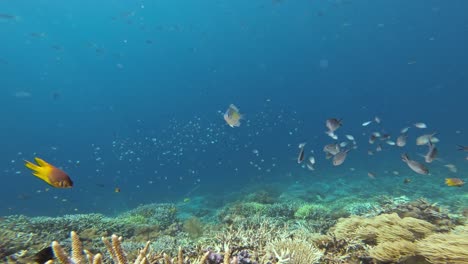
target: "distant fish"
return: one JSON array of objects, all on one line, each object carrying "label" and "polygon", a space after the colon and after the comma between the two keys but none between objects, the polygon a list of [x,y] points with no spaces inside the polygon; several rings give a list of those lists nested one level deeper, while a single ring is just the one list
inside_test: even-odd
[{"label": "distant fish", "polygon": [[387,140],[386,142],[387,144],[393,146],[397,144],[395,142],[391,140]]},{"label": "distant fish", "polygon": [[315,163],[315,159],[312,155],[311,158],[310,156],[308,160],[307,167],[308,169],[313,171],[314,170],[316,169],[314,167]]},{"label": "distant fish", "polygon": [[381,117],[380,119],[377,115],[374,119],[374,121],[378,124],[382,123],[381,122]]},{"label": "distant fish", "polygon": [[434,136],[438,133],[436,132],[435,132],[431,134],[426,134],[419,136],[416,140],[416,145],[420,146],[423,145],[427,145],[429,142],[430,141],[433,143],[437,143],[438,141],[439,140],[434,140]]},{"label": "distant fish", "polygon": [[458,150],[461,151],[463,151],[468,152],[468,146],[456,145],[458,146]]},{"label": "distant fish", "polygon": [[32,94],[28,92],[24,91],[19,91],[14,93],[14,97],[19,98],[27,98],[32,96]]},{"label": "distant fish", "polygon": [[375,176],[377,175],[373,174],[375,173],[369,172],[367,174],[369,178],[373,179],[377,178]]},{"label": "distant fish", "polygon": [[406,154],[402,154],[401,159],[402,157],[403,162],[405,162],[411,170],[412,169],[416,173],[425,175],[429,174],[429,170],[422,164],[416,161],[412,160],[410,160],[409,156],[405,153]]},{"label": "distant fish", "polygon": [[332,161],[334,166],[338,166],[344,163],[345,160],[349,151],[350,150],[343,150],[345,151],[341,151],[334,156]]},{"label": "distant fish", "polygon": [[37,164],[31,163],[33,162],[25,161],[25,166],[33,171],[33,175],[44,181],[53,187],[58,188],[69,188],[73,187],[73,183],[69,176],[65,172],[58,168],[57,168],[41,159],[36,157],[35,160]]},{"label": "distant fish", "polygon": [[371,124],[373,121],[365,121],[367,122],[363,122],[362,125],[363,126],[365,127]]},{"label": "distant fish", "polygon": [[396,145],[399,147],[404,147],[406,145],[407,139],[407,135],[405,134],[403,134],[399,136],[396,141]]},{"label": "distant fish", "polygon": [[355,138],[351,135],[345,135],[346,138],[351,141],[355,141]]},{"label": "distant fish", "polygon": [[299,146],[300,151],[299,152],[297,159],[297,163],[302,163],[302,162],[304,159],[304,151],[306,143],[300,143]]},{"label": "distant fish", "polygon": [[240,122],[240,121],[243,117],[240,113],[238,108],[233,104],[231,104],[226,111],[224,115],[223,114],[224,119],[229,126],[233,128],[235,127],[239,127],[241,123]]},{"label": "distant fish", "polygon": [[324,147],[323,151],[330,154],[334,156],[335,155],[340,152],[340,148],[338,144],[329,144],[325,146]]},{"label": "distant fish", "polygon": [[464,181],[458,178],[447,178],[445,179],[445,183],[447,186],[454,187],[460,187],[464,185]]},{"label": "distant fish", "polygon": [[332,118],[326,120],[326,126],[330,132],[334,132],[335,131],[342,126],[342,119]]},{"label": "distant fish", "polygon": [[0,13],[0,19],[9,20],[15,20],[17,17],[16,16],[4,13]]},{"label": "distant fish", "polygon": [[411,127],[403,127],[405,128],[401,129],[400,133],[402,134],[406,134],[410,128]]},{"label": "distant fish", "polygon": [[329,131],[324,132],[330,137],[335,140],[338,140],[338,136],[334,133],[335,132]]},{"label": "distant fish", "polygon": [[438,153],[438,151],[435,145],[434,145],[430,140],[428,144],[429,148],[429,149],[427,153],[424,157],[426,162],[428,163],[432,163],[436,157]]},{"label": "distant fish", "polygon": [[411,179],[409,178],[405,178],[403,181],[404,184],[407,184],[411,182]]},{"label": "distant fish", "polygon": [[418,123],[414,123],[414,125],[416,128],[423,129],[427,128],[427,125],[425,123],[419,122]]},{"label": "distant fish", "polygon": [[453,164],[447,164],[443,166],[447,167],[450,172],[455,173],[458,171],[456,166]]}]

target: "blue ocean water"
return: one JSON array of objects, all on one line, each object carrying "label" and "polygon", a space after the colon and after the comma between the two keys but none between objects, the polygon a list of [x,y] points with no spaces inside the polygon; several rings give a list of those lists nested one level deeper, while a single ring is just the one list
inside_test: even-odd
[{"label": "blue ocean water", "polygon": [[[341,179],[358,186],[370,170],[377,174],[375,182],[384,182],[389,194],[405,177],[434,182],[434,188],[448,188],[442,183],[445,177],[458,177],[466,180],[467,166],[466,154],[458,151],[456,145],[467,145],[468,51],[468,3],[462,0],[374,1],[334,1],[286,0],[237,1],[217,0],[189,1],[173,0],[137,1],[23,1],[0,0],[0,46],[1,172],[0,214],[53,215],[94,212],[112,214],[146,203],[179,201],[194,195],[210,195],[221,204],[229,194],[251,186],[274,184],[286,186],[294,182],[312,185],[324,182],[332,186]],[[323,145],[335,142],[325,134],[325,120],[333,117],[343,119],[343,126],[337,131],[340,143],[348,133],[356,138],[358,148],[351,150],[345,164],[334,168],[322,152]],[[440,161],[428,165],[433,172],[431,176],[416,176],[400,159],[401,153],[408,152],[411,158],[422,160],[417,154],[427,150],[414,144],[416,136],[437,131]],[[76,183],[72,189],[53,189],[32,175],[22,160],[32,160],[37,156],[64,169]],[[381,142],[384,151],[369,157],[368,150],[377,147],[368,143],[369,135],[374,132],[390,133],[394,141],[401,128],[423,121],[429,128],[422,130],[412,127],[409,132],[408,146],[402,149]],[[240,127],[230,128],[221,116],[230,104],[235,104],[245,116]],[[307,156],[314,155],[317,160],[316,171],[309,171],[297,164],[298,143],[306,142]],[[382,119],[382,124],[360,125],[377,116]],[[445,164],[455,164],[458,168],[456,175],[446,171]],[[448,191],[466,194],[466,186]],[[418,183],[409,187],[418,190]]]}]

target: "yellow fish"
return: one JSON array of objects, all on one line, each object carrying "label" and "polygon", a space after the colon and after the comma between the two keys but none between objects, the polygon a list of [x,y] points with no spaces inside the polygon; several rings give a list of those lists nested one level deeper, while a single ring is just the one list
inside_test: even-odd
[{"label": "yellow fish", "polygon": [[243,117],[240,113],[238,108],[235,105],[231,104],[226,111],[224,115],[223,114],[224,119],[229,126],[234,128],[235,127],[239,127],[241,123],[240,122],[240,121]]},{"label": "yellow fish", "polygon": [[33,171],[33,175],[44,181],[53,187],[58,188],[71,188],[73,185],[73,183],[69,176],[63,171],[48,163],[41,159],[36,157],[35,160],[37,164],[30,162],[25,160],[25,166]]},{"label": "yellow fish", "polygon": [[464,183],[461,179],[457,178],[446,178],[445,181],[446,185],[452,187],[460,187],[464,185]]}]

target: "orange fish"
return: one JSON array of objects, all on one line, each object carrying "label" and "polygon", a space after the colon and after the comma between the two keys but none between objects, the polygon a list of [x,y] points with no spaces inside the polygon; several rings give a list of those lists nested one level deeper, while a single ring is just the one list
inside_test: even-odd
[{"label": "orange fish", "polygon": [[464,185],[464,183],[461,179],[457,178],[446,178],[445,181],[446,185],[452,187],[460,187]]},{"label": "orange fish", "polygon": [[53,187],[58,188],[71,188],[73,185],[73,183],[69,176],[63,171],[57,168],[41,159],[36,157],[35,160],[37,165],[31,162],[25,160],[25,166],[33,171],[33,175],[44,181]]}]

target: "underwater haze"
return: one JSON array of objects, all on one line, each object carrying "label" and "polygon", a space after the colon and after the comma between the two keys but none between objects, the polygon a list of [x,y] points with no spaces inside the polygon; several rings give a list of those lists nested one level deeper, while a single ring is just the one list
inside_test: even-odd
[{"label": "underwater haze", "polygon": [[[102,1],[0,0],[0,106],[1,170],[0,215],[53,216],[80,213],[115,215],[143,204],[156,203],[182,203],[189,208],[196,197],[210,197],[210,208],[218,208],[266,186],[284,194],[295,188],[311,188],[304,199],[336,199],[340,196],[407,196],[411,199],[423,197],[465,211],[467,198],[468,153],[456,146],[468,146],[468,97],[468,2],[436,0],[395,1],[379,0],[204,0]],[[38,157],[67,173],[73,183],[73,188],[57,188],[34,176],[24,163]],[[323,150],[325,145],[335,143],[348,155],[343,163],[335,166]],[[230,127],[223,116],[232,103],[241,115],[240,126]],[[429,170],[429,175],[420,175],[401,160],[403,153]],[[426,163],[424,157],[430,144],[436,144],[438,154],[433,162]],[[341,122],[333,135],[327,135],[326,119]],[[437,139],[418,146],[416,137],[434,134]],[[406,146],[396,146],[400,134],[408,135]],[[446,177],[462,181],[460,186],[447,186]],[[300,143],[304,143],[304,160],[298,160]]]}]

